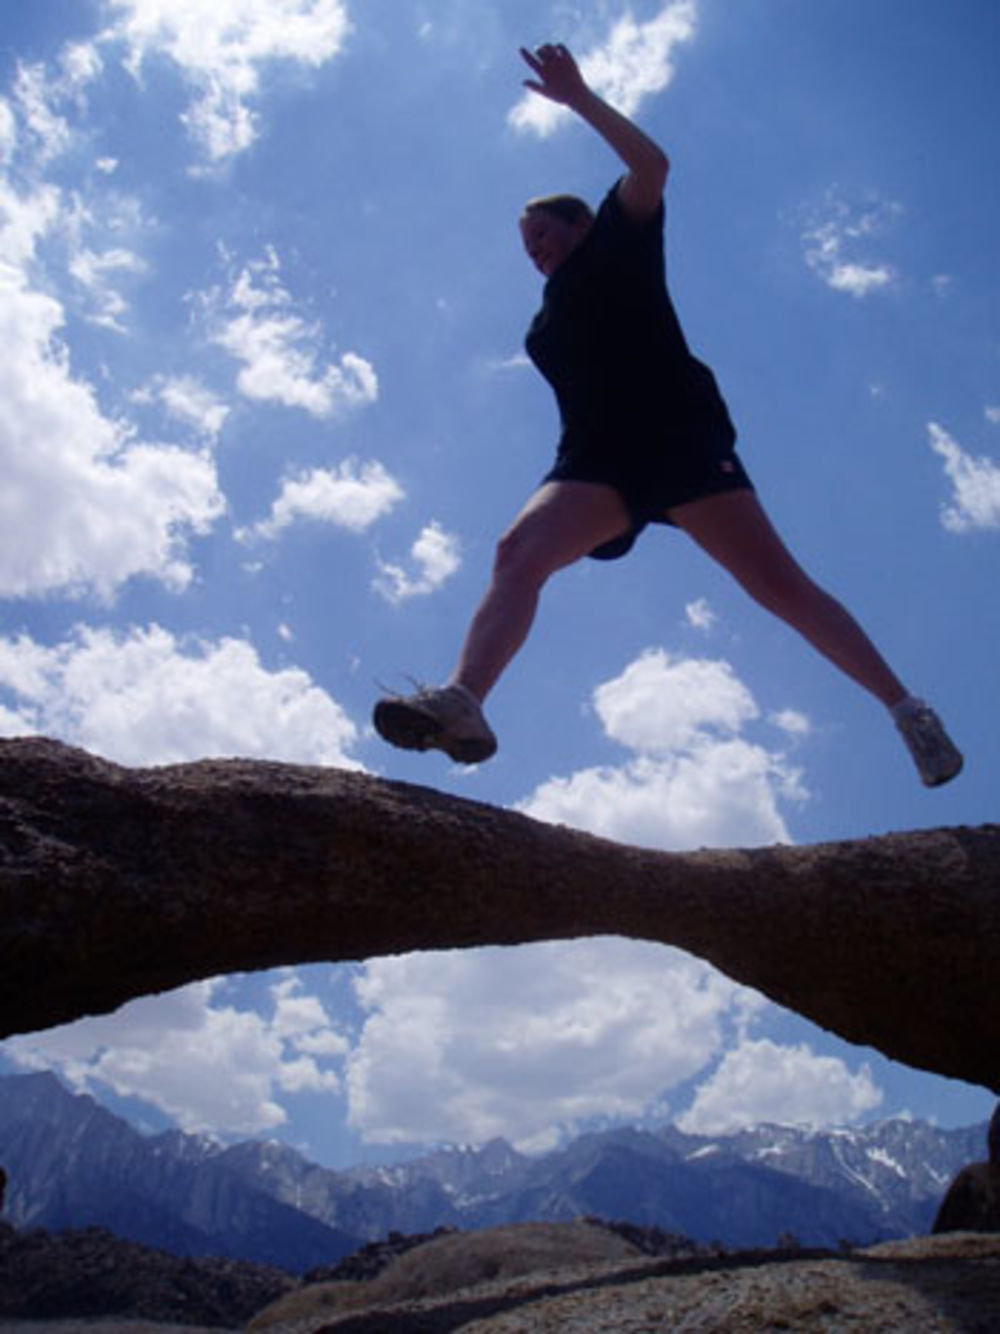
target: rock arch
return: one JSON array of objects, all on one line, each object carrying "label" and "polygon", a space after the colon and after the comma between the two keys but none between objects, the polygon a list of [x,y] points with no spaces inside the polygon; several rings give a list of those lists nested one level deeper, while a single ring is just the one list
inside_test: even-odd
[{"label": "rock arch", "polygon": [[151,769],[125,769],[45,738],[0,740],[0,1035],[38,1030],[206,976],[314,961],[356,960],[391,953],[610,934],[660,941],[700,955],[729,975],[854,1043],[874,1046],[893,1059],[1000,1091],[1000,997],[1000,826],[938,829],[811,846],[666,854],[633,848],[427,789],[352,772],[246,760],[208,761]]}]

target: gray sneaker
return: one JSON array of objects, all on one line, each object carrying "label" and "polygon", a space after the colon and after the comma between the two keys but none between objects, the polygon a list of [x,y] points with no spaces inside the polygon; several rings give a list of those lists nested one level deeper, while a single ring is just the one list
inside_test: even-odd
[{"label": "gray sneaker", "polygon": [[925,786],[934,787],[947,783],[961,772],[964,762],[962,755],[952,742],[934,710],[920,700],[896,720],[897,727],[912,756]]},{"label": "gray sneaker", "polygon": [[459,764],[475,764],[489,759],[497,750],[497,741],[474,697],[461,687],[447,686],[438,688],[423,687],[411,696],[389,696],[379,700],[374,708],[373,721],[376,730],[383,739],[396,747],[412,750],[440,749]]}]

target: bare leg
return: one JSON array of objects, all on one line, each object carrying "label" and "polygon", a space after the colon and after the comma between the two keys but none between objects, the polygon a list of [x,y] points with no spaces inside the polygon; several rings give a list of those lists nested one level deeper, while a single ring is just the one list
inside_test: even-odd
[{"label": "bare leg", "polygon": [[755,600],[798,631],[819,652],[889,708],[906,698],[906,689],[857,622],[843,606],[813,582],[799,566],[780,538],[753,492],[737,491],[709,497],[672,509],[670,518],[734,577]]},{"label": "bare leg", "polygon": [[630,522],[620,494],[610,486],[581,482],[548,482],[533,495],[498,544],[491,583],[470,624],[451,684],[460,684],[482,702],[527,637],[536,613],[541,588],[551,574],[583,557],[599,545],[625,532]]}]

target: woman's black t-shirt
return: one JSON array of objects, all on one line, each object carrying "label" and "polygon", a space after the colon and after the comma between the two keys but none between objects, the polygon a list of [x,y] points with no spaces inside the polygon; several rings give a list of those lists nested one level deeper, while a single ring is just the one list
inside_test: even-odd
[{"label": "woman's black t-shirt", "polygon": [[663,244],[664,210],[662,202],[654,215],[642,224],[631,220],[620,203],[616,184],[604,199],[586,236],[545,283],[542,305],[526,336],[527,354],[555,391],[562,427],[558,456],[589,460],[611,456],[621,466],[650,460],[650,452],[675,455],[693,450],[718,455],[731,450],[736,436],[711,371],[690,352],[667,290]]}]

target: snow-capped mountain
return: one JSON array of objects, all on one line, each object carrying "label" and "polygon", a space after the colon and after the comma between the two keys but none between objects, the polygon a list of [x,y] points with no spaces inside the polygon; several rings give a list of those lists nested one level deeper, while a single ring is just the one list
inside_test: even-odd
[{"label": "snow-capped mountain", "polygon": [[0,1163],[8,1173],[7,1217],[16,1225],[55,1228],[101,1224],[127,1237],[187,1254],[219,1253],[276,1263],[295,1270],[333,1262],[355,1247],[393,1232],[424,1233],[443,1226],[473,1229],[526,1220],[562,1221],[588,1214],[733,1246],[768,1246],[791,1233],[803,1244],[835,1246],[842,1240],[859,1243],[926,1232],[948,1183],[960,1168],[985,1156],[986,1126],[944,1131],[923,1123],[893,1119],[856,1129],[818,1130],[768,1125],[720,1137],[691,1136],[671,1126],[654,1131],[625,1128],[582,1136],[556,1152],[528,1158],[500,1139],[477,1147],[443,1148],[405,1164],[332,1172],[284,1145],[271,1141],[231,1144],[173,1132],[147,1138],[85,1096],[73,1096],[50,1074],[0,1078]]}]

